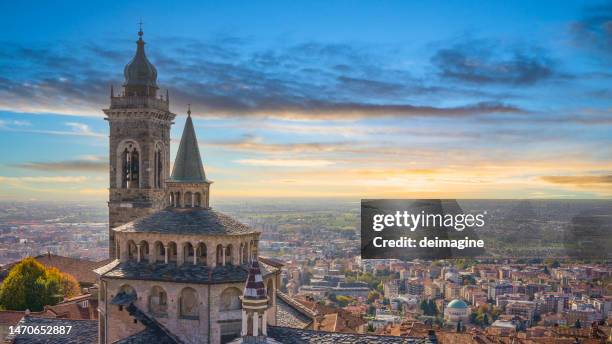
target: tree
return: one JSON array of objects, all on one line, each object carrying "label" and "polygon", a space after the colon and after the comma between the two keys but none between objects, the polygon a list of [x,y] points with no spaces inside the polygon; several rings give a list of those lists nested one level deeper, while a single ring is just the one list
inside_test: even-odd
[{"label": "tree", "polygon": [[29,257],[16,264],[10,271],[7,277],[0,288],[0,305],[10,310],[21,310],[42,311],[45,305],[52,305],[56,304],[66,296],[70,297],[80,294],[80,289],[78,283],[71,275],[62,273],[56,268],[47,269],[33,258]]},{"label": "tree", "polygon": [[428,303],[427,300],[423,299],[420,304],[420,308],[422,311],[424,315],[429,315]]},{"label": "tree", "polygon": [[75,277],[67,273],[59,271],[57,268],[52,267],[47,270],[50,278],[59,281],[61,292],[61,296],[64,298],[71,298],[80,295],[81,293],[80,285],[79,284]]},{"label": "tree", "polygon": [[380,294],[378,292],[374,291],[370,291],[368,294],[367,301],[369,303],[371,303],[380,298]]},{"label": "tree", "polygon": [[369,323],[367,328],[367,332],[374,332],[375,330],[374,326],[372,325],[374,324]]},{"label": "tree", "polygon": [[434,300],[433,299],[429,299],[428,303],[428,307],[430,314],[428,314],[434,316],[438,314],[438,310]]}]

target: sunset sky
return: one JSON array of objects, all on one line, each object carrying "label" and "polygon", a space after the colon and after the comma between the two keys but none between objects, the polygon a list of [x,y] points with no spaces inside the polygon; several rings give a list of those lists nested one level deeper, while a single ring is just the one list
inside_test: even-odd
[{"label": "sunset sky", "polygon": [[213,180],[211,198],[236,197],[326,197],[373,198],[377,197],[496,198],[606,198],[612,197],[612,2],[562,1],[434,1],[430,2],[384,1],[282,1],[164,2],[155,0],[143,2],[109,1],[87,2],[0,2],[0,200],[105,200],[108,196],[108,126],[100,109],[108,107],[111,84],[118,90],[123,82],[123,68],[135,53],[138,23],[142,17],[147,55],[158,71],[158,83],[163,93],[169,90],[172,111],[178,115],[172,130],[172,155],[176,154],[187,107],[190,102],[207,177]]}]

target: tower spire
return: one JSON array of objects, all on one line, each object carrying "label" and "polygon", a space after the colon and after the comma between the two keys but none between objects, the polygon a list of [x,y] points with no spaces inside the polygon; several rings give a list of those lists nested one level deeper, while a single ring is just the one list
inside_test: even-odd
[{"label": "tower spire", "polygon": [[139,37],[142,37],[143,33],[142,24],[143,26],[142,18],[141,18],[138,24],[139,24],[139,29],[138,33]]},{"label": "tower spire", "polygon": [[191,115],[191,113],[190,104],[188,104],[188,108],[187,113],[189,118]]}]

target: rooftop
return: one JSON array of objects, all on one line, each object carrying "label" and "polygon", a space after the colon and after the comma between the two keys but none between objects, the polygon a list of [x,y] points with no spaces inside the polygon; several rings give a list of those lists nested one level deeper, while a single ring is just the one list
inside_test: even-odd
[{"label": "rooftop", "polygon": [[[178,266],[174,263],[164,263],[160,262],[156,263],[138,262],[132,261],[122,262],[115,260],[109,264],[94,271],[104,277],[110,278],[140,280],[149,280],[188,283],[211,284],[233,282],[245,282],[248,274],[248,264],[238,266],[234,265],[218,266],[213,268],[201,265],[185,264]],[[263,275],[266,276],[277,271],[278,269],[260,262],[260,267]]]},{"label": "rooftop", "polygon": [[346,344],[370,344],[374,343],[385,344],[431,344],[437,342],[426,338],[397,337],[393,336],[379,336],[360,334],[355,334],[328,332],[320,331],[306,330],[284,327],[268,326],[268,337],[285,344],[305,344],[309,343],[324,344],[335,344],[339,343]]},{"label": "rooftop", "polygon": [[467,309],[468,307],[468,306],[464,301],[457,299],[453,299],[447,306],[447,308],[463,309]]},{"label": "rooftop", "polygon": [[16,344],[75,344],[98,343],[98,320],[79,320],[35,317],[31,316],[26,316],[17,324],[20,326],[29,326],[41,328],[48,326],[52,327],[57,326],[71,326],[70,335],[62,334],[49,334],[47,335],[22,333],[14,335],[9,335],[7,338],[8,341]]},{"label": "rooftop", "polygon": [[141,232],[148,233],[196,235],[237,235],[254,233],[256,232],[246,225],[226,215],[212,209],[196,208],[168,208],[140,218],[113,229],[118,232]]},{"label": "rooftop", "polygon": [[205,174],[202,162],[197,140],[191,116],[191,110],[189,110],[185,125],[175,160],[172,174],[168,182],[202,183],[208,183]]}]

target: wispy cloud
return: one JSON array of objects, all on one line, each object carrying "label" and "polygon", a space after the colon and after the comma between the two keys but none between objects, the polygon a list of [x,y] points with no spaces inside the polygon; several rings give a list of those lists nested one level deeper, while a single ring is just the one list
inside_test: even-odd
[{"label": "wispy cloud", "polygon": [[0,176],[0,183],[81,183],[86,181],[89,178],[85,176],[32,176],[10,177]]},{"label": "wispy cloud", "polygon": [[291,159],[242,159],[235,162],[246,165],[256,166],[277,167],[296,167],[300,168],[307,167],[320,167],[329,166],[335,164],[335,162],[327,160],[311,160],[303,159],[305,160]]},{"label": "wispy cloud", "polygon": [[585,48],[598,53],[604,54],[607,57],[602,61],[610,62],[609,58],[612,53],[612,2],[607,1],[599,5],[589,6],[585,8],[582,18],[572,23],[570,27],[570,32],[574,41],[577,46]]},{"label": "wispy cloud", "polygon": [[585,175],[581,176],[542,176],[541,179],[547,182],[557,184],[567,184],[580,185],[603,184],[612,184],[612,175]]},{"label": "wispy cloud", "polygon": [[96,172],[108,172],[108,163],[106,158],[98,157],[90,157],[78,160],[57,161],[35,162],[29,162],[11,165],[14,167],[40,171],[73,171]]},{"label": "wispy cloud", "polygon": [[558,74],[556,67],[551,58],[540,49],[533,47],[503,47],[489,40],[470,40],[465,42],[457,43],[451,47],[438,50],[431,59],[432,63],[438,68],[441,77],[463,82],[483,84],[531,85],[550,78]]},{"label": "wispy cloud", "polygon": [[[340,119],[360,117],[399,116],[416,117],[459,117],[525,112],[528,111],[495,95],[457,87],[449,87],[430,78],[415,77],[408,70],[386,67],[382,60],[391,63],[389,48],[346,44],[307,43],[272,49],[253,49],[246,40],[236,39],[201,41],[176,38],[166,38],[157,43],[165,50],[149,50],[149,55],[160,71],[160,85],[172,86],[171,99],[182,104],[190,103],[207,115],[226,116],[259,116],[289,118],[319,118]],[[11,67],[12,72],[0,77],[0,109],[25,112],[48,112],[65,114],[102,115],[101,109],[108,105],[108,88],[111,83],[120,84],[123,65],[128,62],[135,47],[124,46],[121,50],[111,46],[100,47],[94,44],[51,44],[39,47],[27,47],[7,42],[4,54],[0,55],[0,72]],[[450,96],[463,100],[447,105],[431,101],[432,98],[443,99]]]},{"label": "wispy cloud", "polygon": [[31,123],[26,121],[15,120],[13,121],[0,121],[0,130],[45,135],[70,136],[103,137],[107,137],[106,134],[95,132],[86,124],[75,122],[66,122],[65,125],[71,130],[59,130],[37,129],[33,127]]}]

